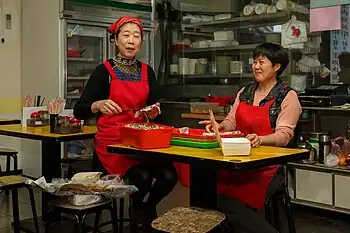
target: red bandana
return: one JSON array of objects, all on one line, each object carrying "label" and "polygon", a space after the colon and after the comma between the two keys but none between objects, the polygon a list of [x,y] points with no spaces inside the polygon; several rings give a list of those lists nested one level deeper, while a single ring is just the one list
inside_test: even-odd
[{"label": "red bandana", "polygon": [[129,23],[134,23],[140,27],[142,39],[144,34],[143,29],[142,22],[137,18],[127,16],[123,16],[121,17],[109,27],[109,32],[113,34],[115,34],[124,24]]}]

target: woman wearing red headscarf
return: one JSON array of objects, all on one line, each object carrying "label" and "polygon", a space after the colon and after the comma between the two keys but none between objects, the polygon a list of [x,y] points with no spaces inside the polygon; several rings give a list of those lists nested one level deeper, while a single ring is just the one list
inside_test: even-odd
[{"label": "woman wearing red headscarf", "polygon": [[[110,174],[118,174],[135,186],[140,190],[133,195],[133,200],[135,209],[136,221],[141,220],[144,226],[149,227],[151,222],[156,216],[156,205],[166,196],[171,192],[177,182],[177,175],[176,170],[172,164],[152,164],[140,162],[132,160],[125,156],[108,153],[106,149],[107,145],[120,143],[120,125],[122,124],[135,122],[134,113],[126,110],[141,109],[148,105],[155,104],[157,100],[155,92],[156,84],[156,79],[153,69],[148,65],[137,60],[136,55],[140,50],[144,33],[142,24],[140,20],[136,18],[123,16],[108,28],[111,34],[111,41],[115,43],[119,52],[116,57],[105,62],[97,67],[91,76],[79,101],[74,108],[74,114],[77,118],[84,119],[97,115],[97,125],[98,131],[95,137],[95,151],[99,159],[106,171]],[[149,195],[146,201],[143,200],[148,193]]]}]

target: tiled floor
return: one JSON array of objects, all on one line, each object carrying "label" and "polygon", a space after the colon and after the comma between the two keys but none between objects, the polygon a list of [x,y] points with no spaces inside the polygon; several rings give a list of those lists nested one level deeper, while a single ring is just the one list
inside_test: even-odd
[{"label": "tiled floor", "polygon": [[[297,232],[300,233],[341,233],[350,232],[350,225],[348,220],[350,216],[341,215],[303,207],[297,206],[294,210]],[[178,185],[171,195],[159,205],[158,213],[162,213],[170,208],[181,205],[187,205],[188,195],[188,189]],[[11,225],[12,218],[11,197],[6,197],[1,193],[0,200],[0,233],[12,233],[10,223]],[[31,212],[29,198],[26,190],[20,190],[19,194],[20,200],[20,219],[31,218]],[[65,233],[74,232],[73,225],[61,224],[54,227],[53,232],[62,232],[63,228]],[[36,201],[38,212],[40,208],[41,191],[37,189],[35,192],[36,196]],[[92,224],[92,217],[87,221]]]}]

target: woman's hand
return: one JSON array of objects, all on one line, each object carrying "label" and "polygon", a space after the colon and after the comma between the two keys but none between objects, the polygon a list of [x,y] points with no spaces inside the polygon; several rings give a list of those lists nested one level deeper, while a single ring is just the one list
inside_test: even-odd
[{"label": "woman's hand", "polygon": [[259,147],[262,143],[262,141],[260,137],[256,134],[249,134],[245,137],[251,141],[252,148],[253,147]]},{"label": "woman's hand", "polygon": [[118,114],[122,112],[122,110],[118,104],[117,104],[113,101],[109,99],[105,100],[101,100],[93,103],[92,107],[91,107],[93,112],[96,113],[96,112],[100,112],[103,114]]},{"label": "woman's hand", "polygon": [[[205,128],[206,131],[210,133],[215,131],[213,130],[215,129],[213,129],[215,125],[213,125],[212,122],[213,121],[207,120],[203,121],[200,121],[199,124],[204,125],[206,125]],[[223,126],[222,126],[218,123],[215,121],[215,124],[216,124],[219,131],[223,130]]]}]

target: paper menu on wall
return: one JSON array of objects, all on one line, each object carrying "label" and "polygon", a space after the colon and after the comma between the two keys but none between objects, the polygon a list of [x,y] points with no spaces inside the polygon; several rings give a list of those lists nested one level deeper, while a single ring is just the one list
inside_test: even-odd
[{"label": "paper menu on wall", "polygon": [[343,52],[350,52],[350,39],[349,35],[350,31],[350,6],[348,5],[343,5],[341,8],[341,23],[342,29],[340,30],[332,30],[330,34],[331,45],[330,48],[331,57],[330,58],[331,77],[330,82],[333,83],[337,83],[339,80],[338,74],[340,71],[339,61],[338,56]]}]

